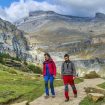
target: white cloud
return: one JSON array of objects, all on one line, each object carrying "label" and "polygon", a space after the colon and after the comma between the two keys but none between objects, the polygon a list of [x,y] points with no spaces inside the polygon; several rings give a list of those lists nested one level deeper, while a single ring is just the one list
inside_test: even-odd
[{"label": "white cloud", "polygon": [[4,9],[0,7],[0,17],[7,20],[12,21],[12,22],[18,20],[20,18],[22,18],[28,15],[30,11],[40,10],[44,10],[45,11],[50,10],[54,11],[58,13],[71,15],[82,16],[95,16],[93,15],[97,12],[100,12],[105,13],[105,0],[46,0],[42,2],[40,2],[33,0],[21,0],[18,2],[14,2],[9,6],[11,7],[5,7]]},{"label": "white cloud", "polygon": [[47,1],[52,3],[54,6],[54,4],[59,5],[62,9],[63,7],[63,11],[66,11],[62,13],[68,14],[80,16],[94,16],[96,12],[100,12],[105,13],[105,0],[54,0],[50,1],[52,0],[47,0]]},{"label": "white cloud", "polygon": [[4,8],[3,10],[0,6],[0,17],[4,19],[6,19],[7,15],[4,10]]},{"label": "white cloud", "polygon": [[0,10],[0,17],[4,19],[8,20],[12,22],[18,20],[20,18],[24,18],[22,17],[28,16],[28,15],[30,11],[41,10],[47,11],[48,10],[52,10],[56,11],[57,10],[56,7],[57,9],[56,5],[53,5],[46,2],[39,2],[32,0],[25,0],[25,3],[24,0],[20,0],[20,2],[14,2],[9,6],[11,7],[7,7],[3,9],[1,7]]}]

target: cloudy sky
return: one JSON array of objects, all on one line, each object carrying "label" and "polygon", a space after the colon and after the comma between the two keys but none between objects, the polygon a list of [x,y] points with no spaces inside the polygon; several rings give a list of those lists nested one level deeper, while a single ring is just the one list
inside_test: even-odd
[{"label": "cloudy sky", "polygon": [[47,11],[49,10],[54,11],[61,14],[72,15],[76,16],[91,17],[89,16],[93,17],[94,16],[96,12],[100,12],[105,13],[105,0],[0,0],[0,17],[3,19],[13,22],[17,20],[26,16],[28,16],[28,13],[31,11],[42,10]]}]

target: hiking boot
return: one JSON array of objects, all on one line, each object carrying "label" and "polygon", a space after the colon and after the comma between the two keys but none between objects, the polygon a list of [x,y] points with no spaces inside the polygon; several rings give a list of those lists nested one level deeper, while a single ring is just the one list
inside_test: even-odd
[{"label": "hiking boot", "polygon": [[68,98],[64,101],[67,102],[69,101],[69,98]]},{"label": "hiking boot", "polygon": [[76,95],[75,93],[74,98],[77,98],[77,94]]},{"label": "hiking boot", "polygon": [[52,98],[55,98],[55,95],[52,95]]},{"label": "hiking boot", "polygon": [[48,99],[49,97],[49,95],[44,96],[45,99]]}]

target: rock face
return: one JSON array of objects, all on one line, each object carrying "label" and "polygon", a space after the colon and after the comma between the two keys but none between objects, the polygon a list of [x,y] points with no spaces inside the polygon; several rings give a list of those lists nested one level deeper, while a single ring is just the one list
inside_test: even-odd
[{"label": "rock face", "polygon": [[[83,18],[70,16],[66,16],[64,15],[58,14],[52,11],[38,11],[36,12],[31,12],[29,15],[29,17],[27,17],[18,21],[15,23],[19,29],[21,29],[25,31],[26,32],[30,33],[30,37],[32,37],[31,40],[36,39],[42,43],[46,45],[46,44],[49,45],[49,43],[52,44],[54,44],[54,42],[58,43],[62,42],[61,43],[69,42],[71,40],[74,40],[78,39],[78,36],[83,37],[85,36],[83,35],[88,35],[88,33],[84,31],[87,31],[83,29],[82,29],[87,21],[89,22],[92,20],[89,18]],[[71,38],[74,34],[75,38],[75,39],[74,38],[72,39]],[[61,39],[64,38],[64,40]],[[58,36],[60,37],[55,37]],[[75,23],[76,21],[76,25]],[[90,33],[91,35],[91,32]]]},{"label": "rock face", "polygon": [[[59,14],[52,11],[33,11],[35,12],[30,12],[28,17],[21,19],[15,23],[17,25],[18,29],[21,29],[30,34],[30,37],[27,39],[30,39],[30,45],[34,47],[33,48],[37,45],[39,47],[45,50],[47,49],[47,51],[56,49],[58,51],[69,51],[74,54],[76,52],[83,51],[86,47],[92,45],[90,44],[95,44],[105,43],[105,30],[104,32],[105,27],[104,14],[98,13],[95,14],[97,15],[93,18],[88,17],[84,17],[68,16]],[[97,18],[100,18],[98,21]]]},{"label": "rock face", "polygon": [[[57,58],[62,59],[64,54],[67,53],[76,61],[76,64],[79,68],[76,69],[80,72],[79,74],[81,74],[81,71],[84,75],[84,71],[86,74],[89,70],[92,71],[92,70],[99,71],[99,69],[101,73],[99,74],[104,74],[104,69],[98,61],[96,61],[96,58],[100,59],[104,59],[101,61],[104,62],[103,65],[105,63],[104,58],[105,60],[105,18],[104,20],[105,15],[101,13],[96,13],[96,16],[91,18],[92,17],[84,17],[68,16],[59,14],[52,11],[32,11],[34,12],[30,12],[28,17],[21,19],[15,23],[17,25],[18,29],[21,29],[30,34],[27,37],[32,50],[33,49],[39,48],[43,51],[48,52],[53,52],[54,54],[51,53],[52,56],[55,55],[55,61]],[[59,51],[60,52],[62,53],[60,57]],[[39,55],[38,53],[36,54]],[[36,57],[37,60],[37,55]]]},{"label": "rock face", "polygon": [[8,22],[1,19],[0,20],[0,52],[3,53],[1,52],[5,53],[9,53],[11,56],[15,56],[20,57],[24,59],[24,51],[25,53],[28,49],[28,46],[26,38],[24,36],[24,32],[17,29],[16,26],[15,26],[12,24]]}]

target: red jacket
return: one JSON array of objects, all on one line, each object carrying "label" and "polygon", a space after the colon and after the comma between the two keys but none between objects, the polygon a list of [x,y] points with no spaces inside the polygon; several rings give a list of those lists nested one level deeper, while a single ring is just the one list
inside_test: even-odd
[{"label": "red jacket", "polygon": [[48,64],[49,70],[51,71],[49,71],[51,75],[57,76],[56,75],[56,66],[53,60],[51,59],[52,60],[44,61],[43,66],[43,76],[47,75],[46,74],[46,64]]}]

